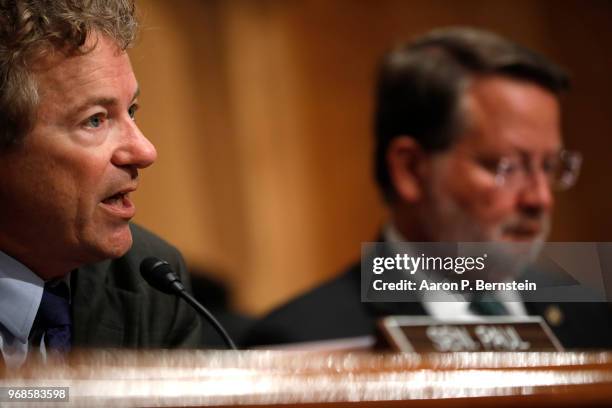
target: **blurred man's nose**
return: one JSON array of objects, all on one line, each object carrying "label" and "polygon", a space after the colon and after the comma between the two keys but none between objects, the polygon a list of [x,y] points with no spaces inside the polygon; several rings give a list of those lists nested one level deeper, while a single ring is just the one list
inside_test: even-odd
[{"label": "blurred man's nose", "polygon": [[533,215],[538,215],[548,213],[551,211],[554,205],[554,199],[549,178],[543,171],[534,171],[527,178],[526,182],[519,193],[519,205],[524,212]]}]

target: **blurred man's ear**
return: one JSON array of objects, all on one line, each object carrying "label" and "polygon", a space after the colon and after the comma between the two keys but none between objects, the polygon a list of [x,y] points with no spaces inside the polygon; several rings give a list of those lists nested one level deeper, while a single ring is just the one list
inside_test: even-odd
[{"label": "blurred man's ear", "polygon": [[420,200],[423,194],[422,185],[421,169],[426,155],[420,145],[411,136],[401,136],[393,139],[390,144],[387,151],[387,163],[389,175],[398,199],[405,202],[414,203]]}]

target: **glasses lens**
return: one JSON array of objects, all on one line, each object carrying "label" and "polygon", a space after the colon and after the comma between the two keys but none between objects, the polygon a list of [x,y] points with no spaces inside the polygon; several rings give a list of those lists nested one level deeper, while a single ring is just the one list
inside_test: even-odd
[{"label": "glasses lens", "polygon": [[559,155],[559,159],[557,163],[555,171],[553,172],[551,181],[552,187],[558,191],[563,191],[570,188],[576,184],[580,171],[582,161],[582,157],[579,152],[571,151],[562,151]]},{"label": "glasses lens", "polygon": [[[579,175],[582,161],[582,155],[578,152],[564,150],[552,158],[542,163],[542,170],[546,176],[551,189],[558,191],[563,191],[568,189],[575,185]],[[517,157],[504,157],[499,161],[495,167],[495,181],[498,186],[511,189],[518,188],[528,182],[529,175],[533,170],[529,170],[530,165]]]}]

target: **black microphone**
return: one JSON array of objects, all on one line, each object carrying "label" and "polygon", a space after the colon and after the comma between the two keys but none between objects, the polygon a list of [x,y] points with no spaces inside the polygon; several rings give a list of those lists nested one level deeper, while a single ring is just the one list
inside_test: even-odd
[{"label": "black microphone", "polygon": [[155,257],[148,257],[141,262],[140,269],[141,274],[145,281],[154,288],[164,293],[178,295],[193,307],[199,313],[204,316],[222,338],[228,348],[235,350],[237,349],[234,343],[222,326],[208,310],[191,295],[187,292],[179,277],[174,272],[168,262]]}]

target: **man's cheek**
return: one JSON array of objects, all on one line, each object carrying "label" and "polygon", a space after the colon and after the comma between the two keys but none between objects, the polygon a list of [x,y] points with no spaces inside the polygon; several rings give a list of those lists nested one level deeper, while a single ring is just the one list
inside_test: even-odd
[{"label": "man's cheek", "polygon": [[475,194],[463,202],[462,209],[485,234],[490,239],[493,237],[490,235],[498,235],[502,226],[508,219],[512,218],[513,212],[512,207],[507,200],[504,200],[489,194]]}]

